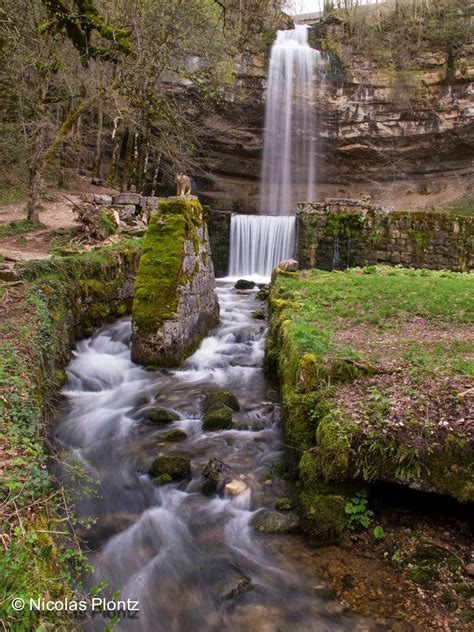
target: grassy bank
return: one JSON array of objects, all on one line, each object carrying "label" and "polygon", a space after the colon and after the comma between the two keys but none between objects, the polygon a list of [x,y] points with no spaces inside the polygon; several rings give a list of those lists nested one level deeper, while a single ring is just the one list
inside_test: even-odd
[{"label": "grassy bank", "polygon": [[141,250],[141,240],[125,240],[116,244],[79,255],[30,262],[17,268],[18,280],[0,286],[1,311],[0,338],[0,400],[2,459],[1,467],[2,489],[0,498],[2,518],[2,552],[0,559],[1,590],[0,595],[0,618],[7,630],[65,629],[67,616],[62,613],[32,613],[27,609],[16,613],[11,607],[12,597],[56,599],[71,593],[74,571],[79,572],[83,561],[76,543],[71,538],[67,506],[70,501],[56,484],[49,470],[52,457],[47,447],[48,424],[60,386],[65,377],[64,368],[75,340],[91,333],[96,326],[130,312],[133,292],[133,280]]},{"label": "grassy bank", "polygon": [[290,447],[292,465],[300,480],[300,499],[308,533],[316,540],[336,540],[346,525],[345,504],[359,486],[374,481],[388,481],[449,495],[461,501],[474,501],[474,433],[471,422],[474,375],[474,279],[473,275],[383,267],[370,267],[330,273],[314,270],[294,274],[280,273],[274,278],[270,297],[271,327],[266,353],[267,370],[278,374],[282,387],[286,444]]}]

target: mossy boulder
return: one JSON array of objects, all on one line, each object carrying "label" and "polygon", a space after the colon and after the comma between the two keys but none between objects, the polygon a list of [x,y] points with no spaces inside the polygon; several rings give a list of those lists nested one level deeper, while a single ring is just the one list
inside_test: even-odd
[{"label": "mossy boulder", "polygon": [[150,476],[157,480],[163,481],[163,475],[168,475],[173,481],[177,481],[189,478],[191,477],[191,469],[190,460],[188,457],[175,455],[162,455],[155,459],[151,465],[149,471]]},{"label": "mossy boulder", "polygon": [[250,280],[244,279],[240,279],[236,282],[234,287],[238,290],[251,290],[255,288],[256,284],[255,282]]},{"label": "mossy boulder", "polygon": [[164,438],[166,442],[180,442],[186,440],[188,436],[186,432],[179,428],[176,428],[172,430],[165,434]]},{"label": "mossy boulder", "polygon": [[219,320],[219,308],[215,291],[215,280],[206,224],[203,217],[203,209],[197,199],[171,199],[159,202],[157,213],[152,214],[144,241],[143,252],[138,269],[132,313],[132,360],[148,366],[178,366],[182,360],[196,349],[202,339]]},{"label": "mossy boulder", "polygon": [[159,425],[164,425],[179,420],[179,415],[173,411],[165,408],[160,407],[156,407],[146,411],[144,417],[147,422],[153,423]]},{"label": "mossy boulder", "polygon": [[266,316],[264,310],[260,309],[261,310],[256,310],[251,314],[253,319],[260,320],[265,320]]},{"label": "mossy boulder", "polygon": [[215,407],[210,410],[203,416],[202,429],[205,431],[212,431],[230,429],[232,426],[233,409],[228,406],[224,405],[225,406]]},{"label": "mossy boulder", "polygon": [[301,521],[303,530],[312,544],[316,546],[320,546],[338,541],[345,527],[345,511],[346,499],[342,496],[330,494],[321,494],[305,491],[300,494]]},{"label": "mossy boulder", "polygon": [[231,391],[216,391],[212,392],[206,393],[203,403],[203,411],[206,413],[213,409],[220,408],[227,406],[237,413],[240,409],[240,405],[236,396]]}]

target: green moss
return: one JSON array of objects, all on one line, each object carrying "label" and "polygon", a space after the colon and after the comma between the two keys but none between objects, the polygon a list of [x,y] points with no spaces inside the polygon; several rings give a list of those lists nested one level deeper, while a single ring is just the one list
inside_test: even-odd
[{"label": "green moss", "polygon": [[145,412],[144,419],[149,422],[160,425],[171,423],[179,419],[179,415],[173,411],[160,407],[156,407],[151,409],[150,409]]},{"label": "green moss", "polygon": [[222,407],[227,406],[237,413],[240,409],[240,405],[237,398],[232,392],[228,391],[217,391],[215,392],[206,393],[203,404],[203,411],[206,413],[213,409]]},{"label": "green moss", "polygon": [[331,213],[326,216],[326,224],[324,228],[324,235],[334,238],[338,237],[343,238],[353,237],[359,234],[364,222],[364,216],[360,214]]},{"label": "green moss", "polygon": [[164,473],[166,474],[161,474],[155,478],[155,482],[159,485],[164,485],[173,482],[173,478],[170,474]]},{"label": "green moss", "polygon": [[345,424],[340,418],[337,410],[322,419],[318,426],[316,433],[316,442],[318,447],[317,456],[317,464],[324,480],[329,481],[342,481],[346,479],[349,472],[349,461],[351,453],[349,428],[351,424]]},{"label": "green moss", "polygon": [[259,309],[261,310],[256,310],[251,314],[252,318],[256,319],[257,320],[265,320],[266,316],[264,310],[263,310]]},{"label": "green moss", "polygon": [[346,502],[345,498],[341,496],[328,494],[319,494],[304,491],[300,495],[300,502],[302,518],[302,526],[305,533],[314,545],[322,545],[338,541],[345,527],[345,514],[344,510]]},{"label": "green moss", "polygon": [[149,471],[150,475],[155,479],[157,479],[163,475],[168,475],[174,480],[180,480],[192,477],[191,476],[191,471],[190,460],[188,457],[173,455],[171,456],[161,456],[154,460]]},{"label": "green moss", "polygon": [[295,508],[295,503],[292,499],[285,497],[278,499],[275,504],[275,507],[277,511],[289,511]]},{"label": "green moss", "polygon": [[179,442],[183,441],[187,439],[187,435],[186,432],[181,429],[177,428],[176,428],[167,433],[166,433],[164,438],[166,442]]},{"label": "green moss", "polygon": [[204,431],[214,431],[224,429],[230,429],[232,426],[233,409],[228,406],[222,406],[217,408],[213,408],[203,416],[202,427]]}]

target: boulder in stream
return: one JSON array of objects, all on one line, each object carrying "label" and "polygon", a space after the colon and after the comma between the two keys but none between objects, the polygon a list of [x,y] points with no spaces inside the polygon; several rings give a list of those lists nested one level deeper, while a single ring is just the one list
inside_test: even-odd
[{"label": "boulder in stream", "polygon": [[160,483],[164,475],[168,475],[174,481],[182,480],[191,477],[191,469],[190,460],[188,457],[175,455],[162,455],[154,460],[150,467],[149,474]]},{"label": "boulder in stream", "polygon": [[212,431],[230,429],[232,426],[233,409],[225,405],[224,406],[213,408],[203,416],[202,429],[205,431]]},{"label": "boulder in stream", "polygon": [[137,273],[132,313],[132,340],[131,353],[132,361],[152,367],[174,367],[195,350],[207,332],[219,322],[219,307],[215,291],[215,280],[207,229],[202,207],[197,199],[172,198],[159,202],[157,213],[153,213],[150,218]]},{"label": "boulder in stream", "polygon": [[254,281],[252,281],[245,279],[239,279],[235,284],[235,289],[242,290],[250,290],[255,288],[256,284]]},{"label": "boulder in stream", "polygon": [[144,419],[149,422],[160,425],[164,425],[179,420],[179,415],[171,410],[160,407],[156,407],[147,410],[144,415]]},{"label": "boulder in stream", "polygon": [[167,442],[180,442],[186,440],[188,436],[186,432],[179,428],[175,428],[165,434],[164,439]]},{"label": "boulder in stream", "polygon": [[206,413],[213,409],[219,408],[226,406],[237,412],[240,410],[240,406],[239,402],[237,398],[232,392],[228,391],[217,391],[213,392],[206,393],[203,404],[203,409],[205,413]]}]

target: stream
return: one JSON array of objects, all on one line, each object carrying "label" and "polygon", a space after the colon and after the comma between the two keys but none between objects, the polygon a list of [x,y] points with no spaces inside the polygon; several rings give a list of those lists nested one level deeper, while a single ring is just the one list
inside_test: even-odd
[{"label": "stream", "polygon": [[[58,411],[53,437],[63,464],[59,474],[73,498],[77,517],[92,520],[92,524],[77,528],[94,571],[85,575],[86,588],[108,583],[101,596],[139,601],[139,614],[122,613],[115,630],[135,632],[240,631],[273,632],[290,630],[314,632],[378,629],[367,620],[345,613],[308,562],[307,546],[299,535],[278,536],[262,535],[251,526],[251,519],[263,508],[273,509],[276,498],[288,495],[288,483],[279,479],[268,481],[268,472],[274,463],[284,459],[281,440],[279,393],[264,376],[262,367],[267,323],[250,315],[262,305],[255,298],[256,290],[238,292],[228,280],[216,282],[221,311],[220,324],[202,343],[199,349],[176,370],[147,371],[130,361],[130,320],[121,320],[96,332],[92,338],[79,342],[67,370],[68,380],[63,390],[63,401]],[[201,402],[206,391],[229,389],[240,399],[241,411],[234,416],[235,429],[204,433],[201,428]],[[226,463],[232,478],[245,481],[248,490],[238,496],[205,497],[201,492],[203,468],[212,456]],[[192,457],[192,480],[157,486],[147,473],[150,464],[158,455],[175,453]],[[143,420],[147,409],[160,405],[178,412],[180,419],[161,428]],[[163,435],[176,427],[185,431],[189,437],[180,443],[163,442]],[[86,619],[85,630],[103,630],[107,619],[100,615]]]}]

